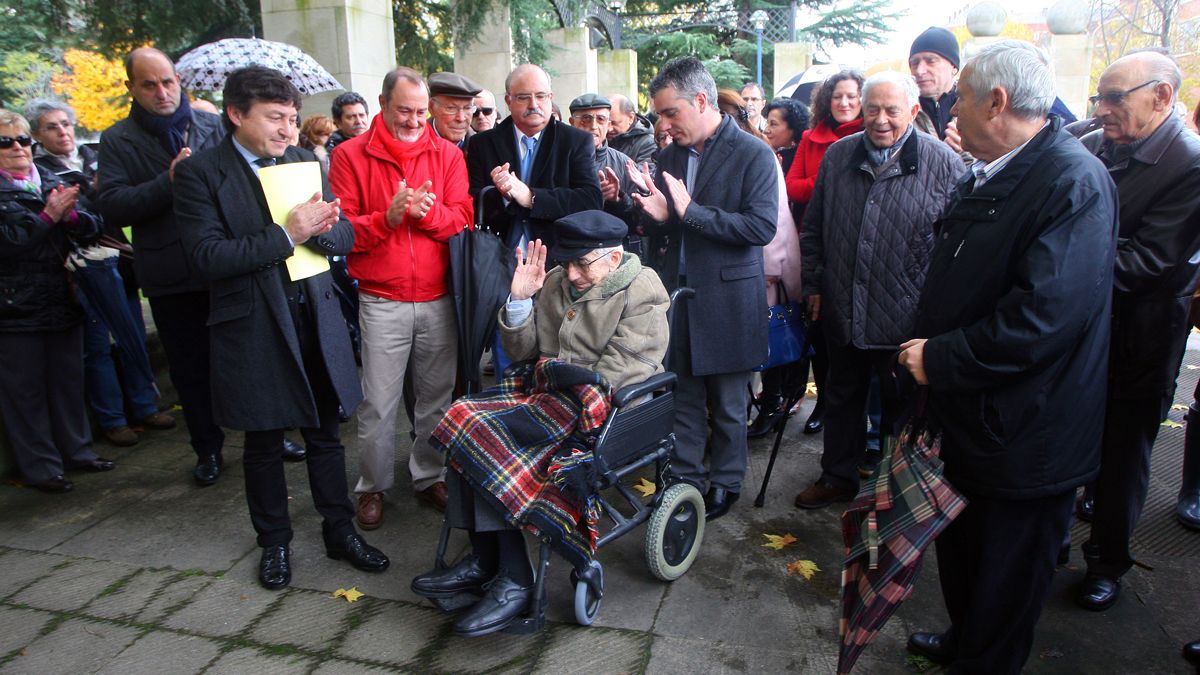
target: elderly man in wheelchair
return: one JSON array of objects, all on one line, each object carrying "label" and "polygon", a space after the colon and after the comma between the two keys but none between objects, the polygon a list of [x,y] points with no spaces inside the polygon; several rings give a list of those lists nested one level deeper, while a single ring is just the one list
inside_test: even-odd
[{"label": "elderly man in wheelchair", "polygon": [[[576,566],[572,576],[585,596],[594,596],[593,616],[603,582],[599,564],[589,559],[596,548],[596,498],[580,495],[578,486],[545,490],[557,470],[597,448],[597,439],[605,439],[616,416],[632,405],[630,397],[646,401],[654,381],[620,392],[623,385],[641,383],[662,372],[669,336],[667,312],[671,300],[657,275],[620,246],[628,230],[622,221],[599,210],[574,214],[556,221],[554,245],[548,249],[539,239],[516,251],[517,264],[507,304],[499,312],[502,346],[517,362],[497,388],[456,402],[430,441],[449,451],[449,502],[438,555],[438,568],[413,578],[412,591],[448,609],[462,608],[462,597],[474,602],[453,624],[456,635],[479,636],[502,630],[531,613],[535,620],[526,630],[536,630],[544,619],[542,578],[549,561],[551,535],[563,535],[554,549]],[[512,410],[502,394],[522,369],[526,380],[514,397],[529,391],[530,383],[565,382],[564,393],[543,408],[506,417]],[[478,434],[481,417],[498,423],[498,431],[473,447],[502,468],[470,472],[468,454],[460,452],[462,438]],[[455,565],[443,566],[448,528],[466,529],[472,550]],[[552,437],[558,447],[539,451],[536,467],[517,457],[528,451],[526,440],[535,445],[546,440],[541,435],[562,420],[563,434]],[[542,559],[535,577],[520,528],[523,524],[542,538]],[[671,440],[645,444],[640,438],[633,443],[655,451],[635,466],[666,462]],[[646,520],[652,507],[637,503],[634,518],[607,513],[624,532]],[[542,501],[528,513],[520,513],[510,498],[513,492],[536,493]],[[607,489],[623,475],[598,462],[611,482],[597,481],[594,466],[585,485]],[[558,420],[555,407],[566,401],[578,418]],[[690,518],[703,528],[703,510],[697,494],[699,513]],[[669,427],[650,430],[671,439]],[[547,257],[560,265],[545,271]],[[687,548],[699,542],[694,528]],[[587,572],[590,589],[577,581]],[[600,498],[600,507],[607,512],[614,510]],[[458,605],[444,604],[449,598],[460,598]],[[624,495],[631,497],[624,485],[615,485]],[[584,428],[602,433],[578,434]]]}]

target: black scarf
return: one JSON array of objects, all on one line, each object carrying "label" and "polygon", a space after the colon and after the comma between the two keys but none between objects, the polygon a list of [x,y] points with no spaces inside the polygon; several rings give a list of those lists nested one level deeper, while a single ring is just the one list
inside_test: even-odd
[{"label": "black scarf", "polygon": [[134,122],[149,134],[157,139],[172,158],[176,157],[186,145],[185,137],[192,119],[190,104],[186,94],[181,93],[180,104],[174,113],[169,116],[162,116],[151,113],[141,106],[135,99],[131,105],[130,116]]}]

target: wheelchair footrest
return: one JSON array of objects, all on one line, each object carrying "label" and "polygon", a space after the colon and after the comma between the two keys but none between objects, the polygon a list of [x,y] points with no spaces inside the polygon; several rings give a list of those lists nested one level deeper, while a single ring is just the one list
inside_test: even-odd
[{"label": "wheelchair footrest", "polygon": [[448,598],[429,599],[438,609],[446,613],[457,613],[469,608],[477,603],[483,596],[467,592],[463,592]]}]

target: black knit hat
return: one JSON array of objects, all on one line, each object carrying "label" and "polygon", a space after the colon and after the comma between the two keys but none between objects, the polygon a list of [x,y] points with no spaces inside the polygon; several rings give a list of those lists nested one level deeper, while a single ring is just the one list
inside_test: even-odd
[{"label": "black knit hat", "polygon": [[948,60],[956,69],[960,68],[959,48],[957,39],[951,31],[940,27],[930,27],[922,33],[914,40],[910,49],[910,58],[917,53],[930,52],[937,54]]}]

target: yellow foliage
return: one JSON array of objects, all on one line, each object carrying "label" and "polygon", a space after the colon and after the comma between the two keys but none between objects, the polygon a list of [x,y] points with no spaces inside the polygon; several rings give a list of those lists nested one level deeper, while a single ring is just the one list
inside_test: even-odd
[{"label": "yellow foliage", "polygon": [[648,497],[656,493],[657,487],[655,483],[650,481],[643,477],[638,483],[632,486],[634,490],[638,491],[643,497]]},{"label": "yellow foliage", "polygon": [[797,541],[796,537],[788,533],[783,535],[769,534],[762,535],[767,539],[767,543],[762,544],[763,547],[775,550],[781,550],[785,547]]},{"label": "yellow foliage", "polygon": [[358,591],[356,587],[352,587],[350,590],[339,588],[332,594],[332,597],[337,598],[344,598],[349,603],[353,603],[365,595],[362,592]]},{"label": "yellow foliage", "polygon": [[798,560],[787,565],[786,568],[789,575],[799,575],[807,580],[811,580],[815,573],[821,571],[819,567],[812,560]]},{"label": "yellow foliage", "polygon": [[63,55],[68,71],[54,77],[51,85],[57,94],[65,96],[75,111],[80,125],[92,131],[102,131],[126,116],[129,104],[127,91],[123,84],[125,77],[123,65],[120,61],[109,59],[99,53],[69,48]]}]

